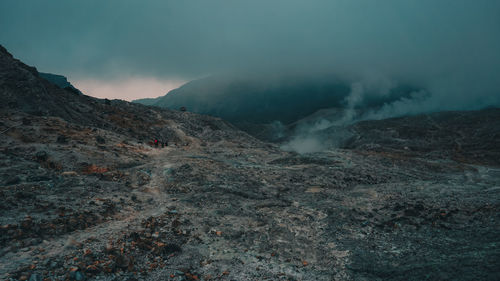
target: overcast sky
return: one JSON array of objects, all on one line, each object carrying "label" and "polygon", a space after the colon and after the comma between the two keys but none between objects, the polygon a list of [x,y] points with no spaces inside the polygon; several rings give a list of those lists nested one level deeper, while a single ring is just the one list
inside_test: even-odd
[{"label": "overcast sky", "polygon": [[[81,1],[1,0],[0,5],[0,43],[18,58],[42,71],[65,75],[84,92],[99,96],[131,98],[158,96],[188,80],[213,74],[239,72],[296,73],[337,73],[351,75],[388,77],[392,79],[416,81],[436,91],[442,91],[441,99],[449,99],[452,95],[462,102],[477,98],[486,103],[499,103],[500,75],[500,0],[434,0],[334,1],[260,0],[244,1],[171,1],[89,0]],[[149,82],[149,88],[142,85]]]}]

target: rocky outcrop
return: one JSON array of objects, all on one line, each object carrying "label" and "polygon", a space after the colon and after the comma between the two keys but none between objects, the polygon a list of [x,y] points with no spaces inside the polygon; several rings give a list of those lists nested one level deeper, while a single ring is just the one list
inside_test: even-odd
[{"label": "rocky outcrop", "polygon": [[79,90],[74,87],[67,79],[65,76],[48,73],[45,73],[39,72],[39,76],[54,84],[60,88],[76,93],[83,94]]}]

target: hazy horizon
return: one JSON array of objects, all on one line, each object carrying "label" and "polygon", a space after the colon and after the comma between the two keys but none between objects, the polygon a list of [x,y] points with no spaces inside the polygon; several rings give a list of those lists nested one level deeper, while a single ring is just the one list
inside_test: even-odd
[{"label": "hazy horizon", "polygon": [[146,98],[155,98],[163,96],[170,91],[179,87],[188,81],[176,80],[160,80],[154,77],[129,77],[108,81],[104,81],[96,79],[87,79],[71,81],[73,85],[84,93],[91,96],[99,98],[118,99],[129,101]]}]

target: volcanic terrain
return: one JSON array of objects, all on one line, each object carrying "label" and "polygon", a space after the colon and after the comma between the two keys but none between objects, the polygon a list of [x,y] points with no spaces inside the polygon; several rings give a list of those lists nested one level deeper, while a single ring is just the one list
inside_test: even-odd
[{"label": "volcanic terrain", "polygon": [[[450,112],[358,123],[348,128],[351,136],[340,148],[332,148],[320,153],[300,154],[281,150],[277,145],[260,141],[218,118],[118,101],[94,99],[69,89],[62,89],[42,78],[36,70],[15,59],[0,46],[0,280],[375,280],[500,280],[500,109],[466,112]],[[168,142],[168,147],[154,147],[150,142],[154,137]]]}]

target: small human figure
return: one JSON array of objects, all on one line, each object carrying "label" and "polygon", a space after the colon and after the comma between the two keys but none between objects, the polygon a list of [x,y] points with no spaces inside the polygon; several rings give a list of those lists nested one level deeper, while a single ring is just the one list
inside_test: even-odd
[{"label": "small human figure", "polygon": [[158,139],[155,138],[154,141],[155,147],[158,148]]}]

